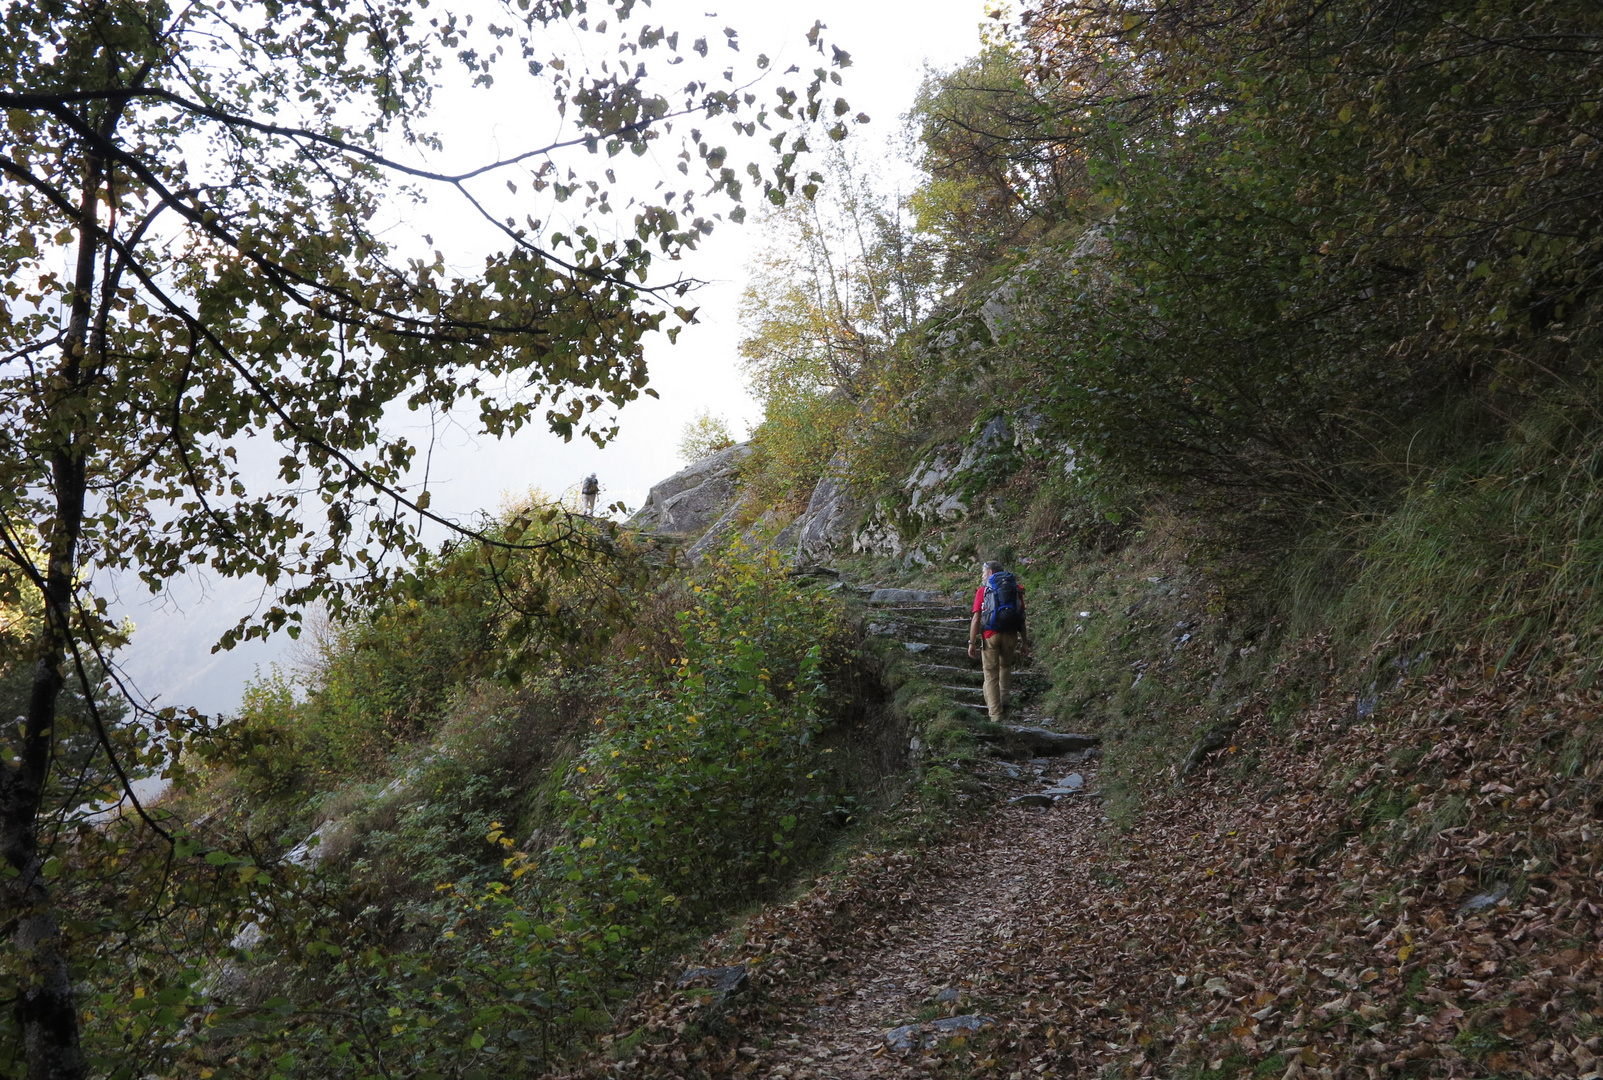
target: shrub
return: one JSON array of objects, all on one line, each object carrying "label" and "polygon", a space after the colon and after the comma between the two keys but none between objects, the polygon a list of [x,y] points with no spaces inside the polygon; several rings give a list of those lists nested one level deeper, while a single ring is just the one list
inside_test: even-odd
[{"label": "shrub", "polygon": [[726,420],[721,416],[713,416],[708,409],[703,409],[684,426],[677,447],[680,458],[688,463],[693,463],[735,445],[736,441]]},{"label": "shrub", "polygon": [[830,391],[800,391],[792,393],[775,393],[767,399],[764,419],[752,436],[758,454],[746,472],[759,501],[802,509],[840,444],[859,406],[841,393]]},{"label": "shrub", "polygon": [[694,589],[694,606],[680,615],[683,654],[666,680],[641,669],[630,673],[589,749],[578,763],[569,824],[578,841],[560,851],[567,872],[588,881],[651,882],[651,891],[695,919],[761,890],[823,828],[829,786],[815,738],[822,723],[819,709],[824,689],[820,668],[827,640],[842,629],[836,600],[789,585],[772,559],[761,564],[726,562]]}]

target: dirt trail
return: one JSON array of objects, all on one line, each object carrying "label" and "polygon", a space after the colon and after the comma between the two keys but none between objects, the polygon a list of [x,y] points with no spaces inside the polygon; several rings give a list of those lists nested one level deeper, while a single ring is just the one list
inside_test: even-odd
[{"label": "dirt trail", "polygon": [[[938,878],[925,881],[930,895],[907,909],[873,947],[853,949],[844,961],[797,991],[813,999],[804,1026],[777,1047],[779,1059],[761,1062],[756,1076],[825,1080],[920,1075],[918,1045],[935,1036],[924,1030],[908,1034],[911,1049],[887,1046],[886,1032],[904,1025],[950,1017],[985,1015],[1012,952],[1039,930],[1043,911],[1059,907],[1102,812],[1097,800],[1072,796],[1047,807],[1000,806],[984,845]],[[935,593],[868,587],[880,621],[870,631],[899,638],[958,705],[984,714],[977,662],[966,656],[967,606]],[[1038,791],[1076,771],[1093,791],[1094,769],[1058,758],[1016,765],[991,762],[980,766],[979,778],[1007,797]],[[1052,724],[1032,707],[1026,690],[1014,719],[1027,725]],[[1041,678],[1026,663],[1017,681]]]},{"label": "dirt trail", "polygon": [[[1000,807],[986,846],[933,885],[929,897],[890,928],[880,947],[860,950],[803,990],[815,1000],[805,1028],[779,1047],[785,1058],[758,1073],[766,1077],[823,1080],[928,1075],[918,1064],[919,1053],[897,1053],[886,1047],[886,1031],[921,1019],[987,1013],[987,1002],[1005,996],[1011,954],[1038,935],[1047,912],[1063,908],[1079,882],[1102,812],[1096,800],[1076,797],[1047,808]],[[1031,766],[1016,781],[995,770],[987,779],[1009,786],[1009,794],[1041,789]],[[1071,768],[1054,762],[1044,769],[1048,779],[1058,779]],[[1094,769],[1078,768],[1089,784],[1094,781]]]}]

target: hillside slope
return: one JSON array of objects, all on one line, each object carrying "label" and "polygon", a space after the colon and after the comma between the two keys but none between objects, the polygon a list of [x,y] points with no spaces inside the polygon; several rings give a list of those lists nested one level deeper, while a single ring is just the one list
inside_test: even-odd
[{"label": "hillside slope", "polygon": [[[706,945],[696,967],[743,966],[749,982],[726,999],[664,981],[625,1017],[597,1074],[668,1076],[1340,1076],[1344,1075],[1583,1076],[1595,1071],[1603,934],[1595,691],[1505,670],[1470,649],[1417,673],[1394,667],[1386,684],[1356,695],[1346,688],[1329,638],[1312,637],[1288,649],[1234,714],[1228,734],[1188,777],[1168,782],[1111,821],[1098,800],[1071,797],[1044,808],[1011,803],[1021,793],[1040,789],[1037,772],[975,758],[948,761],[953,784],[927,784],[902,828],[867,846],[786,905],[764,910]],[[1150,754],[1110,739],[1108,767],[1079,767],[1092,790],[1116,783],[1109,770],[1124,754]],[[1185,758],[1122,764],[1126,771],[1178,775]],[[1067,769],[1042,761],[1046,780]]]}]

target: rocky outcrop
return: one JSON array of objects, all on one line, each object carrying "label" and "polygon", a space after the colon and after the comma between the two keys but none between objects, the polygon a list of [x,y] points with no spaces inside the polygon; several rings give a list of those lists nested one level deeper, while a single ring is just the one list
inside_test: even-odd
[{"label": "rocky outcrop", "polygon": [[627,523],[630,527],[677,536],[694,536],[705,532],[729,512],[738,495],[737,484],[741,466],[753,451],[750,443],[741,443],[692,464],[653,486],[644,505]]},{"label": "rocky outcrop", "polygon": [[851,497],[845,476],[847,466],[845,456],[837,451],[815,487],[806,510],[796,523],[796,557],[799,562],[815,562],[829,559],[836,551],[844,550],[850,540],[852,527],[860,513]]},{"label": "rocky outcrop", "polygon": [[1014,410],[1023,416],[1026,426],[1015,427],[1012,413],[998,413],[982,420],[967,441],[934,447],[919,460],[897,492],[880,500],[851,533],[851,550],[901,558],[905,566],[928,565],[943,560],[943,549],[937,538],[926,534],[985,510],[988,486],[1004,479],[1022,463],[1020,432],[1028,431],[1027,440],[1039,441],[1043,422],[1032,413]]},{"label": "rocky outcrop", "polygon": [[685,559],[693,565],[697,563],[714,549],[730,539],[737,532],[740,517],[747,511],[749,499],[734,497],[732,484],[731,495],[723,511],[685,551]]}]

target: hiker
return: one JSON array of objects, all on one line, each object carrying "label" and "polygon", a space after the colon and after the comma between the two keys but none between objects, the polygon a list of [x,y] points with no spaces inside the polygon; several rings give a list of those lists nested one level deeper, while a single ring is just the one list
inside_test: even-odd
[{"label": "hiker", "polygon": [[989,561],[984,564],[979,588],[975,596],[969,633],[968,656],[982,659],[984,695],[991,722],[1001,723],[1008,707],[1011,671],[1017,656],[1028,656],[1023,586],[999,562]]},{"label": "hiker", "polygon": [[593,516],[596,498],[600,490],[600,486],[596,474],[592,473],[583,482],[581,489],[584,505],[584,513],[588,516]]}]

